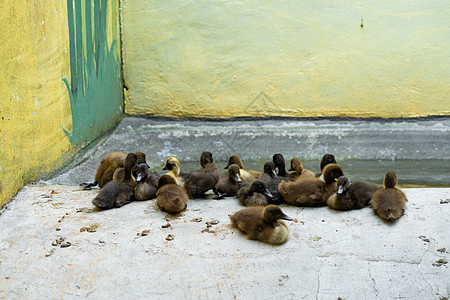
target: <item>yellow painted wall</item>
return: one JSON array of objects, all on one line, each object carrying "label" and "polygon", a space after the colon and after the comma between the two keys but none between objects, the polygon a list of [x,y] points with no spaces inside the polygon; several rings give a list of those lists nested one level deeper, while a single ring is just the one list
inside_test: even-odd
[{"label": "yellow painted wall", "polygon": [[0,7],[0,59],[0,206],[8,202],[23,185],[58,169],[85,145],[116,123],[121,118],[123,99],[120,66],[120,45],[118,19],[118,0],[68,0],[28,1],[0,0]]},{"label": "yellow painted wall", "polygon": [[0,79],[0,137],[1,141],[0,156],[0,206],[5,203],[27,182],[33,179],[41,172],[49,172],[63,163],[64,157],[70,150],[70,144],[61,128],[71,128],[69,96],[61,78],[70,75],[69,48],[66,1],[34,1],[28,2],[9,0],[3,0],[0,5],[0,20],[2,27],[0,34],[0,68],[2,75]]},{"label": "yellow painted wall", "polygon": [[128,114],[149,114],[180,117],[289,116],[411,117],[434,115],[450,115],[450,2],[417,0],[405,2],[391,1],[260,1],[217,0],[181,1],[171,0],[141,1],[123,0],[123,36],[125,83],[127,88],[125,95],[125,109]]}]

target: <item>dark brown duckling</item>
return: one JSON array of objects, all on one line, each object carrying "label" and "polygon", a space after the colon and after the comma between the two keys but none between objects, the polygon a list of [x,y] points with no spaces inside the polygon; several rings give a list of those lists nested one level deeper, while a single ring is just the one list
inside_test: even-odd
[{"label": "dark brown duckling", "polygon": [[[118,167],[114,172],[113,176],[113,180],[122,181],[124,174],[124,167]],[[137,160],[137,165],[141,164],[145,164],[148,168],[149,167],[146,160],[146,156],[144,153],[140,152],[136,152]],[[132,173],[133,177],[136,178],[135,170],[133,170]]]},{"label": "dark brown duckling", "polygon": [[246,182],[250,182],[258,178],[262,173],[260,172],[245,169],[243,164],[241,160],[237,155],[229,156],[229,160],[227,165],[224,169],[228,169],[230,165],[235,164],[239,166],[240,168],[240,174],[242,181]]},{"label": "dark brown duckling", "polygon": [[336,164],[329,164],[324,169],[324,173],[323,173],[325,181],[317,178],[308,178],[291,182],[282,181],[279,185],[279,190],[285,201],[289,204],[299,206],[325,206],[329,197],[337,191],[336,179],[343,175],[343,171],[341,167]]},{"label": "dark brown duckling", "polygon": [[321,172],[315,174],[316,179],[317,178],[320,178],[322,175],[323,169],[324,169],[326,165],[331,164],[337,164],[336,160],[334,155],[330,154],[325,154],[322,158],[320,164],[320,170]]},{"label": "dark brown duckling", "polygon": [[368,206],[373,194],[382,187],[377,184],[361,181],[357,181],[350,183],[350,180],[345,176],[340,176],[337,181],[337,190],[335,194],[331,195],[327,201],[328,206],[334,209],[346,211],[346,210],[359,209]]},{"label": "dark brown duckling", "polygon": [[384,182],[384,187],[378,190],[373,194],[371,202],[372,208],[375,214],[381,218],[387,221],[391,222],[395,221],[401,217],[404,212],[407,199],[404,193],[400,189],[396,188],[397,180],[396,173],[392,171],[388,171],[385,175]]},{"label": "dark brown duckling", "polygon": [[97,196],[93,199],[92,203],[96,206],[102,209],[110,209],[116,207],[120,207],[133,201],[134,193],[134,188],[136,184],[132,177],[131,172],[136,163],[137,158],[135,153],[129,153],[125,159],[125,175],[122,181],[111,181],[106,184],[100,191]]},{"label": "dark brown duckling", "polygon": [[203,152],[200,158],[200,162],[202,169],[197,170],[190,173],[185,176],[184,187],[190,198],[202,198],[206,197],[205,193],[209,190],[214,188],[217,183],[219,179],[219,172],[213,161],[212,152]]},{"label": "dark brown duckling", "polygon": [[266,162],[265,162],[263,170],[264,170],[263,174],[259,176],[259,178],[257,179],[264,181],[262,182],[267,182],[272,179],[277,177],[276,171],[275,168],[276,168],[274,163],[272,162],[274,161],[268,161]]},{"label": "dark brown duckling", "polygon": [[292,158],[290,162],[290,167],[289,171],[292,172],[288,175],[296,180],[299,179],[311,178],[315,178],[315,174],[311,171],[303,168],[303,164],[299,158]]},{"label": "dark brown duckling", "polygon": [[95,181],[90,183],[87,182],[79,184],[86,190],[89,190],[98,185],[102,189],[108,182],[112,181],[115,170],[120,167],[124,167],[124,162],[127,155],[122,152],[112,152],[103,158],[97,170],[95,177]]},{"label": "dark brown duckling", "polygon": [[161,210],[166,211],[170,213],[178,213],[186,209],[188,201],[188,196],[184,188],[177,184],[175,179],[169,175],[162,175],[158,182],[158,189],[156,194],[157,198],[157,203]]},{"label": "dark brown duckling", "polygon": [[237,193],[237,197],[240,203],[245,206],[265,206],[269,204],[269,199],[271,199],[272,195],[267,188],[265,183],[260,180],[255,180],[250,183],[244,183],[239,189]]},{"label": "dark brown duckling", "polygon": [[158,181],[160,176],[155,172],[150,172],[150,171],[146,163],[140,163],[135,167],[133,171],[135,174],[135,180],[137,183],[134,189],[135,196],[135,200],[139,201],[152,199],[156,198],[156,194],[158,185]]},{"label": "dark brown duckling", "polygon": [[279,219],[291,221],[293,220],[282,212],[282,211],[277,205],[269,205],[264,207],[259,206],[257,207],[248,207],[237,212],[230,216],[231,221],[233,226],[237,228],[241,231],[246,234],[247,238],[251,240],[258,240],[268,244],[279,245],[285,243],[289,236],[289,231],[285,223]]},{"label": "dark brown duckling", "polygon": [[242,185],[242,180],[240,176],[240,169],[237,164],[233,164],[228,167],[228,174],[223,174],[227,176],[221,176],[218,181],[215,187],[214,191],[216,195],[213,199],[223,199],[223,197],[234,196],[237,194],[238,188],[241,183]]},{"label": "dark brown duckling", "polygon": [[283,155],[281,154],[274,154],[273,157],[273,161],[275,165],[278,170],[277,175],[278,176],[288,177],[289,175],[285,167],[285,160]]}]

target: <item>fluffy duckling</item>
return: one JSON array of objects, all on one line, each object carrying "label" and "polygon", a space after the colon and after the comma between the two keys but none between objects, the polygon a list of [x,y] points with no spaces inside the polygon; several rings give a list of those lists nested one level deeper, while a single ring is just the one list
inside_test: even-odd
[{"label": "fluffy duckling", "polygon": [[[124,167],[118,167],[114,172],[113,176],[113,180],[122,181],[124,176]],[[145,164],[148,168],[149,167],[146,161],[146,156],[144,153],[140,152],[136,152],[137,159],[136,163],[137,165],[141,164]],[[133,177],[136,178],[135,169],[132,172]]]},{"label": "fluffy duckling", "polygon": [[372,208],[375,214],[381,218],[387,221],[392,222],[397,220],[403,215],[405,208],[406,201],[408,201],[404,193],[400,189],[396,188],[397,180],[396,173],[392,171],[388,171],[385,175],[384,182],[384,187],[378,190],[373,194],[371,202]]},{"label": "fluffy duckling", "polygon": [[229,160],[227,165],[224,169],[228,169],[230,165],[235,164],[239,166],[240,168],[240,174],[242,181],[246,182],[250,182],[258,178],[262,173],[260,172],[245,169],[243,164],[241,160],[237,155],[229,156]]},{"label": "fluffy duckling", "polygon": [[337,181],[337,185],[338,189],[335,194],[330,196],[327,201],[328,206],[334,209],[339,210],[347,210],[358,209],[368,206],[372,196],[381,186],[377,184],[361,181],[357,181],[350,183],[350,180],[345,176],[340,176]]},{"label": "fluffy duckling", "polygon": [[202,169],[197,170],[190,173],[185,176],[184,187],[190,198],[204,198],[207,191],[215,187],[219,179],[219,172],[213,161],[212,152],[203,152],[200,158],[200,162]]},{"label": "fluffy duckling", "polygon": [[158,182],[158,189],[156,194],[157,198],[157,203],[161,210],[166,211],[170,213],[178,213],[186,209],[188,200],[188,196],[184,188],[177,184],[175,179],[171,176],[167,174],[161,176]]},{"label": "fluffy duckling", "polygon": [[262,175],[260,175],[258,179],[264,181],[262,182],[267,182],[272,179],[277,177],[277,175],[275,169],[276,168],[274,163],[272,162],[274,161],[266,161],[264,165],[264,171]]},{"label": "fluffy duckling", "polygon": [[237,197],[240,203],[245,206],[265,206],[269,204],[269,199],[271,199],[272,195],[267,188],[265,183],[260,180],[255,180],[250,183],[244,183],[239,189],[237,193]]},{"label": "fluffy duckling", "polygon": [[284,181],[279,184],[279,190],[285,201],[289,204],[299,206],[322,206],[327,205],[327,199],[337,190],[336,179],[343,175],[343,171],[341,167],[336,164],[329,164],[324,169],[324,181],[317,178],[308,178],[291,182],[286,182]]},{"label": "fluffy duckling", "polygon": [[113,152],[102,158],[102,159],[95,176],[95,181],[90,183],[83,183],[79,184],[86,190],[90,190],[93,186],[94,187],[98,185],[101,188],[113,179],[113,175],[116,169],[124,166],[124,162],[127,155],[122,152]]},{"label": "fluffy duckling", "polygon": [[285,162],[284,157],[280,154],[274,154],[273,157],[273,163],[278,170],[277,176],[266,180],[263,179],[273,197],[269,200],[271,204],[280,204],[284,202],[283,196],[281,194],[278,189],[279,185],[282,181],[293,181],[293,178],[288,175],[285,168]]},{"label": "fluffy duckling", "polygon": [[141,163],[136,166],[133,171],[135,174],[135,180],[137,184],[134,189],[135,199],[139,201],[152,199],[156,198],[156,193],[158,185],[158,181],[160,176],[155,172],[150,172],[150,171],[146,163]]},{"label": "fluffy duckling", "polygon": [[214,191],[216,195],[215,199],[222,199],[227,196],[235,196],[237,193],[238,187],[242,184],[242,180],[240,176],[240,167],[236,164],[231,164],[228,168],[228,172],[227,176],[221,176],[218,181],[215,187]]},{"label": "fluffy duckling", "polygon": [[337,164],[336,160],[334,155],[330,154],[325,154],[322,158],[320,164],[320,172],[315,174],[315,177],[318,178],[323,178],[322,175],[323,169],[324,169],[326,165],[331,164]]},{"label": "fluffy duckling", "polygon": [[315,178],[315,174],[311,171],[303,168],[303,164],[299,158],[292,158],[290,162],[290,167],[289,171],[292,172],[288,175],[296,180],[299,179],[311,178]]},{"label": "fluffy duckling", "polygon": [[179,161],[176,157],[172,156],[167,158],[166,164],[164,168],[161,170],[166,170],[170,171],[164,175],[168,175],[174,178],[177,184],[181,186],[184,186],[184,181],[182,177],[181,170],[181,166]]},{"label": "fluffy duckling", "polygon": [[231,221],[233,226],[237,228],[241,231],[246,234],[247,238],[251,240],[258,240],[268,244],[279,245],[285,243],[289,236],[289,231],[285,223],[279,219],[291,221],[293,220],[283,213],[279,207],[275,205],[270,205],[263,207],[249,207],[239,211],[230,216]]},{"label": "fluffy duckling", "polygon": [[112,208],[117,207],[117,208],[129,203],[133,200],[135,182],[132,177],[131,173],[132,169],[136,164],[137,156],[133,153],[129,153],[125,159],[125,172],[124,177],[122,181],[111,181],[106,184],[100,191],[97,196],[93,199],[92,203],[96,206],[102,209],[108,209]]}]

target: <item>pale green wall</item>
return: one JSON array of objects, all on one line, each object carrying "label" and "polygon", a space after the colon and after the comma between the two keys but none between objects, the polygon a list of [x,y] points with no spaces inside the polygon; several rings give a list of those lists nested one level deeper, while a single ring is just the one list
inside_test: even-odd
[{"label": "pale green wall", "polygon": [[213,1],[209,0],[185,1],[166,0],[146,1],[122,0],[125,83],[128,89],[125,94],[126,113],[173,116],[228,117],[249,115],[254,116],[278,115],[293,116],[411,117],[433,115],[450,115],[450,1]]}]

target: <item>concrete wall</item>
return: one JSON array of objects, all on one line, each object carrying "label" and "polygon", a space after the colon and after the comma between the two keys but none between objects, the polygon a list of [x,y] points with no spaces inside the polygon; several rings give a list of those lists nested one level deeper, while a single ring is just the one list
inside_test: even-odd
[{"label": "concrete wall", "polygon": [[435,115],[450,115],[450,54],[450,2],[417,0],[405,2],[383,1],[260,1],[215,0],[181,1],[171,0],[141,1],[123,0],[123,36],[125,83],[128,89],[125,94],[126,113],[172,116],[224,117],[245,116],[293,116],[408,117]]},{"label": "concrete wall", "polygon": [[3,25],[0,35],[0,68],[1,72],[0,85],[0,206],[5,203],[25,184],[61,167],[64,162],[68,160],[84,145],[115,124],[120,118],[122,111],[122,87],[121,83],[118,14],[118,2],[114,0],[48,1],[27,1],[1,0],[0,5],[0,21]]}]

